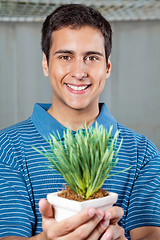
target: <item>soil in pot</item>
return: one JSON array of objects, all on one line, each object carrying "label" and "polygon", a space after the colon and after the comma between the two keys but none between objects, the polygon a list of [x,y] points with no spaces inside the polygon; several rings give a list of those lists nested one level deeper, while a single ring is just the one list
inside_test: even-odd
[{"label": "soil in pot", "polygon": [[[78,201],[81,202],[86,200],[81,196],[80,196],[69,188],[69,186],[65,186],[65,188],[63,188],[61,192],[58,193],[58,196],[61,197],[66,198],[72,200]],[[105,197],[109,195],[109,192],[105,191],[104,189],[100,188],[99,190],[90,196],[87,200],[95,199]]]}]

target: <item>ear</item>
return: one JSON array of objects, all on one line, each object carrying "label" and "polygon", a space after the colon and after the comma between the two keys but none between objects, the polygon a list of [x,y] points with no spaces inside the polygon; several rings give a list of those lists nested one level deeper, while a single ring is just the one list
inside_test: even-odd
[{"label": "ear", "polygon": [[48,73],[48,65],[46,55],[43,53],[42,65],[44,74],[47,78],[49,74]]},{"label": "ear", "polygon": [[110,57],[109,55],[108,62],[106,73],[106,79],[108,79],[110,75],[111,71],[111,64]]}]

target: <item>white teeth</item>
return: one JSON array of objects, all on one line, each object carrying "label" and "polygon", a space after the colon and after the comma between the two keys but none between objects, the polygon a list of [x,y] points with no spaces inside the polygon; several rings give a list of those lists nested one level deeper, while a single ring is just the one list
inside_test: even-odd
[{"label": "white teeth", "polygon": [[68,84],[67,85],[68,87],[76,91],[80,91],[85,89],[89,86],[81,86],[77,87],[79,86],[75,86]]}]

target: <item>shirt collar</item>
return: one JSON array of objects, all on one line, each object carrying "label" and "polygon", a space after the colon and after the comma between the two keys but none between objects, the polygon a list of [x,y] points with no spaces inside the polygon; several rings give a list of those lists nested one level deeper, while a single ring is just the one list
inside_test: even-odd
[{"label": "shirt collar", "polygon": [[[48,139],[50,138],[50,134],[56,134],[57,136],[57,130],[62,140],[63,138],[63,132],[67,129],[62,125],[46,111],[51,107],[51,104],[42,104],[36,103],[34,107],[33,114],[32,112],[31,119],[32,121],[38,131],[43,138],[47,140]],[[117,123],[115,119],[113,117],[108,110],[107,106],[103,103],[103,104],[100,103],[99,105],[100,109],[100,113],[96,120],[93,124],[92,126],[95,127],[95,125],[96,121],[99,125],[103,125],[104,128],[108,130],[109,130],[110,126],[113,125],[112,136],[114,136],[114,135],[117,130]]]}]

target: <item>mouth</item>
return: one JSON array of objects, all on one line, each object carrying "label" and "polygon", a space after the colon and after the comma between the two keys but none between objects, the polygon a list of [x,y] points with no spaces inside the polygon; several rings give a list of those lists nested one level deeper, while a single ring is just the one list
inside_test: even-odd
[{"label": "mouth", "polygon": [[87,88],[91,86],[92,85],[84,85],[80,86],[68,84],[66,84],[69,88],[75,91],[83,91],[87,89]]}]

